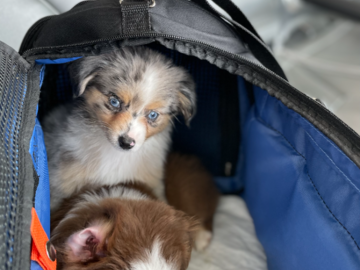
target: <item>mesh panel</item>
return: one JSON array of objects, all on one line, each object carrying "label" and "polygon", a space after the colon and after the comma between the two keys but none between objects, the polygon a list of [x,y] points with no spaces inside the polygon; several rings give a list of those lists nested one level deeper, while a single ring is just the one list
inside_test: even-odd
[{"label": "mesh panel", "polygon": [[23,63],[17,59],[15,55],[10,52],[8,47],[4,47],[0,43],[0,141],[0,238],[0,269],[18,269],[20,259],[16,255],[19,248],[18,244],[19,230],[21,231],[23,225],[22,221],[23,217],[21,213],[22,208],[21,206],[23,199],[22,195],[23,185],[23,179],[19,178],[23,171],[22,152],[22,148],[23,138],[21,134],[21,125],[23,116],[22,112],[24,105],[25,96],[27,84],[27,71]]}]

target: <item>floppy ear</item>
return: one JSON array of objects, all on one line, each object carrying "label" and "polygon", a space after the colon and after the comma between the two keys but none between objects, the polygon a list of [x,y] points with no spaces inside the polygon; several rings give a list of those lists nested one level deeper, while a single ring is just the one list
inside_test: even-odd
[{"label": "floppy ear", "polygon": [[76,262],[86,262],[95,258],[104,257],[106,256],[105,234],[101,226],[92,226],[77,232],[73,234],[67,239],[66,244],[69,253],[68,256],[71,261]]},{"label": "floppy ear", "polygon": [[189,126],[191,120],[195,114],[196,112],[196,101],[195,84],[190,75],[186,74],[186,79],[180,82],[179,97],[179,109],[182,114],[184,117],[186,124]]},{"label": "floppy ear", "polygon": [[106,64],[104,59],[100,56],[89,56],[75,61],[70,64],[68,69],[69,71],[72,84],[75,86],[74,95],[76,97],[81,96],[85,91],[87,86],[92,79],[96,76],[98,71]]}]

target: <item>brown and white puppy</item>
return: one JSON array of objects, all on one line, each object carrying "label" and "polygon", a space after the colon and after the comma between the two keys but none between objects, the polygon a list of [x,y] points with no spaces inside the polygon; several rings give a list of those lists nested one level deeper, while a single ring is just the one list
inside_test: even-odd
[{"label": "brown and white puppy", "polygon": [[110,187],[104,187],[93,190],[85,190],[76,195],[64,200],[59,209],[52,217],[52,231],[50,240],[57,250],[57,269],[75,270],[82,269],[98,270],[103,269],[136,270],[186,270],[190,259],[194,235],[198,227],[198,223],[183,212],[176,210],[165,203],[156,200],[149,188],[139,182],[138,184],[121,184]]},{"label": "brown and white puppy", "polygon": [[165,190],[167,201],[169,204],[191,216],[196,217],[200,223],[200,228],[195,237],[195,250],[202,251],[209,245],[212,238],[213,222],[213,217],[218,203],[219,195],[217,188],[216,188],[211,175],[205,168],[197,157],[189,155],[184,155],[175,153],[171,153],[167,159],[165,174]]},{"label": "brown and white puppy", "polygon": [[144,47],[126,47],[121,49],[97,56],[85,57],[74,62],[70,69],[72,78],[78,85],[76,97],[71,103],[57,107],[44,119],[43,124],[49,167],[51,195],[51,210],[56,209],[62,199],[70,196],[84,187],[91,186],[113,185],[135,179],[139,179],[151,187],[158,197],[164,198],[163,172],[165,159],[169,148],[173,116],[182,112],[186,121],[190,121],[195,112],[195,88],[194,83],[189,74],[182,68],[174,66],[172,62],[161,54]]}]

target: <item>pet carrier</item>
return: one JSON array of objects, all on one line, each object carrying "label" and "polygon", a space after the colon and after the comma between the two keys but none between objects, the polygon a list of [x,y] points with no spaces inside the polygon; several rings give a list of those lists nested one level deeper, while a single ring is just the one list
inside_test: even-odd
[{"label": "pet carrier", "polygon": [[87,55],[97,55],[124,46],[148,46],[171,57],[175,63],[188,69],[197,83],[198,111],[189,129],[179,121],[173,135],[173,149],[198,155],[215,177],[216,184],[224,194],[236,194],[244,198],[254,222],[257,235],[267,255],[268,270],[307,269],[345,270],[360,269],[360,137],[322,105],[291,86],[271,53],[239,9],[229,0],[214,0],[233,19],[225,19],[209,6],[206,0],[100,0],[82,2],[69,11],[60,15],[45,17],[33,25],[24,38],[19,54],[0,42],[0,84],[1,184],[0,269],[15,269],[54,269],[54,264],[46,255],[46,240],[49,235],[49,193],[47,161],[41,126],[43,115],[60,103],[72,98],[72,88],[66,68],[67,63]]}]

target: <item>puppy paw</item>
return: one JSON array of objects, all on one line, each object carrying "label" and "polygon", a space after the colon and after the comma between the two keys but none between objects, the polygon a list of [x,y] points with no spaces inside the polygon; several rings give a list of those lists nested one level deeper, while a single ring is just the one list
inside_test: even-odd
[{"label": "puppy paw", "polygon": [[212,237],[212,232],[209,231],[205,229],[202,229],[198,231],[195,238],[195,249],[200,252],[205,250],[210,244]]}]

